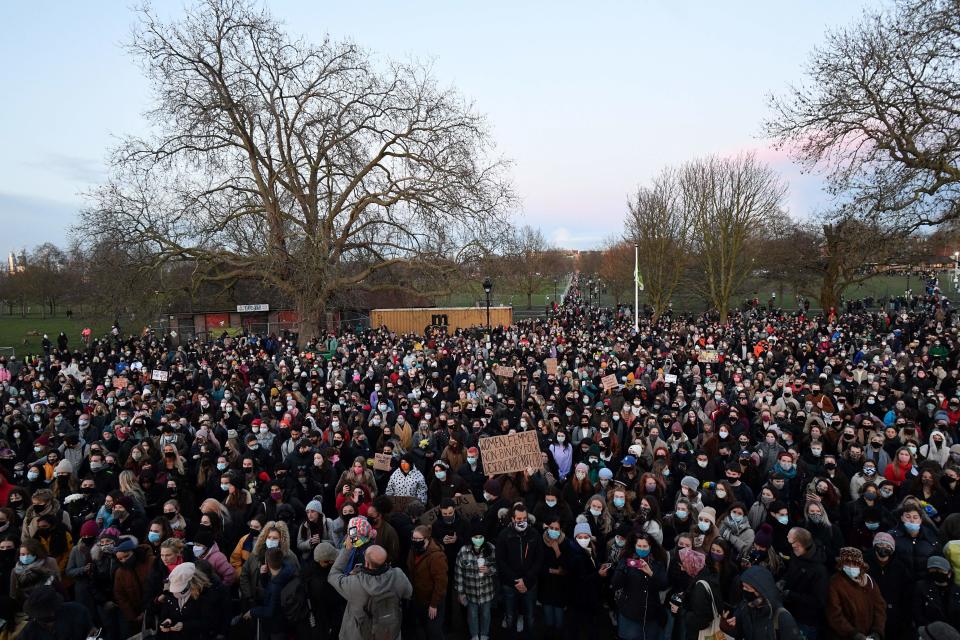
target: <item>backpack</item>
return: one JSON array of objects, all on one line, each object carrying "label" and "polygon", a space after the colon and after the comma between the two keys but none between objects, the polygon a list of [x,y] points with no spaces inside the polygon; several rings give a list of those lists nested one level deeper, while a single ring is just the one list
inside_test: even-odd
[{"label": "backpack", "polygon": [[394,593],[384,593],[369,598],[363,608],[366,619],[366,625],[370,627],[362,637],[366,640],[395,640],[400,635],[402,615],[400,599]]},{"label": "backpack", "polygon": [[283,615],[288,621],[297,625],[307,619],[311,612],[311,608],[307,594],[306,587],[299,577],[294,577],[282,589],[280,595],[280,608]]}]

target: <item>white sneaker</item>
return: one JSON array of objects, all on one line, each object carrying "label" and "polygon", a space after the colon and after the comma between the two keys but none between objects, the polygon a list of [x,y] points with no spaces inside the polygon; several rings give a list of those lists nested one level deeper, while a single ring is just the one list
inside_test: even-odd
[{"label": "white sneaker", "polygon": [[518,618],[516,624],[516,629],[517,633],[522,633],[524,629],[524,617],[522,616]]}]

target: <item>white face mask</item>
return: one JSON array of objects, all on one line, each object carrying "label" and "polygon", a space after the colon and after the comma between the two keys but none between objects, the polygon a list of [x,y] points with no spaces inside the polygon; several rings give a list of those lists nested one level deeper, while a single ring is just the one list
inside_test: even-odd
[{"label": "white face mask", "polygon": [[578,538],[580,537],[576,538],[577,543],[583,548],[585,549],[589,547],[591,542],[592,541],[588,538]]}]

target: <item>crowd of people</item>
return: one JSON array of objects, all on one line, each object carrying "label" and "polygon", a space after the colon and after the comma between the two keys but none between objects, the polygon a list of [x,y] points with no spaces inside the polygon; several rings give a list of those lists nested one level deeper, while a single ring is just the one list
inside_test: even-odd
[{"label": "crowd of people", "polygon": [[[240,336],[176,344],[171,336],[111,334],[72,350],[65,337],[42,354],[0,363],[0,634],[17,637],[190,640],[233,638],[380,638],[605,637],[629,640],[960,639],[960,378],[957,322],[947,300],[932,290],[910,309],[818,314],[752,307],[722,321],[708,315],[641,318],[639,332],[629,311],[585,305],[575,275],[564,301],[548,317],[504,327],[397,336],[384,328],[325,337],[298,347],[293,337]],[[526,431],[536,433],[541,463],[510,473],[486,474],[481,440]]]}]

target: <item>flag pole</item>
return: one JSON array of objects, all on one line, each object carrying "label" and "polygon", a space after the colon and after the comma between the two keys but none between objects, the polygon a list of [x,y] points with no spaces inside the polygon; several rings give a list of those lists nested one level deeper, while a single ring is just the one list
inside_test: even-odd
[{"label": "flag pole", "polygon": [[637,273],[638,275],[638,244],[634,242],[635,256],[635,267],[634,271],[635,289],[635,330],[639,332],[639,283]]}]

